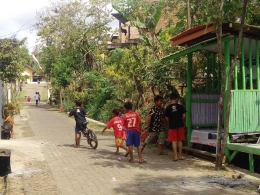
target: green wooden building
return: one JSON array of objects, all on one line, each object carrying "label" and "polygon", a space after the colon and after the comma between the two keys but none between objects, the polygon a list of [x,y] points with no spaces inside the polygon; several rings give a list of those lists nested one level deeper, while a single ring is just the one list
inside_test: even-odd
[{"label": "green wooden building", "polygon": [[[216,148],[217,134],[218,109],[217,105],[219,100],[221,74],[220,65],[217,58],[217,41],[214,25],[203,25],[188,30],[176,36],[171,39],[173,46],[183,46],[186,48],[162,59],[163,62],[186,56],[188,65],[187,72],[187,83],[186,104],[187,116],[186,114],[187,136],[187,149],[191,149],[194,144],[208,145]],[[260,33],[260,27],[245,25],[242,39],[240,59],[234,70],[234,81],[231,93],[231,111],[229,133],[226,156],[230,163],[239,151],[248,154],[249,169],[253,173],[256,166],[254,160],[259,159],[260,151],[260,142],[258,145],[257,141],[260,135],[260,72],[259,57],[260,47],[259,43]],[[222,39],[224,59],[227,64],[231,64],[237,48],[240,24],[234,23],[226,23],[222,25],[223,33]],[[203,53],[205,57],[204,63],[206,64],[202,74],[204,86],[199,89],[194,89],[194,80],[193,76],[194,70],[194,53],[199,51]],[[225,99],[225,105],[227,105],[227,100]],[[200,152],[207,154],[207,152]]]}]

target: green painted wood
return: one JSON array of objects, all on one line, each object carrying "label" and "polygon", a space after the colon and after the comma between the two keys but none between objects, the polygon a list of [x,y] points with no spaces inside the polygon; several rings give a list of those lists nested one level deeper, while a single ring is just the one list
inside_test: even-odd
[{"label": "green painted wood", "polygon": [[233,151],[232,155],[228,158],[229,163],[232,161],[238,152],[239,151]]},{"label": "green painted wood", "polygon": [[236,143],[229,143],[225,146],[230,150],[232,150],[240,152],[248,153],[258,155],[260,155],[260,145],[258,144],[254,144],[240,143],[242,144]]},{"label": "green painted wood", "polygon": [[[238,87],[238,66],[236,63],[234,70],[234,89],[236,89],[237,91]],[[237,48],[237,37],[235,37],[234,42],[234,54],[236,54]]]},{"label": "green painted wood", "polygon": [[170,55],[160,60],[163,62],[166,62],[170,60],[172,60],[179,57],[184,56],[191,53],[199,50],[203,48],[202,45],[203,44],[198,44],[200,45],[196,45],[187,49],[181,51]]},{"label": "green painted wood", "polygon": [[260,115],[260,105],[259,107],[260,101],[260,91],[231,91],[231,112],[229,124],[229,133],[241,133],[256,132],[260,132],[260,121],[259,123]]},{"label": "green painted wood", "polygon": [[251,173],[254,173],[254,159],[253,154],[249,154],[249,169]]},{"label": "green painted wood", "polygon": [[188,56],[188,61],[187,78],[187,85],[186,102],[186,111],[187,109],[186,117],[187,135],[187,141],[188,147],[191,147],[190,138],[191,140],[192,127],[191,122],[192,124],[191,117],[191,109],[192,91],[192,53],[189,53]]},{"label": "green painted wood", "polygon": [[[206,48],[210,46],[216,45],[217,43],[217,41],[213,41],[211,42],[206,42],[199,44],[193,46],[184,50],[171,54],[161,59],[161,62],[166,62],[170,60],[172,60],[179,57],[184,56],[190,53],[192,53],[196,51],[200,50],[204,48]],[[230,40],[230,39],[229,35],[227,35],[222,38],[222,42],[224,42],[228,40]]]},{"label": "green painted wood", "polygon": [[245,72],[245,46],[244,48],[245,43],[245,39],[243,36],[241,46],[241,75],[242,79],[241,77],[242,85],[242,89],[246,89],[246,84],[245,75],[246,77]]},{"label": "green painted wood", "polygon": [[210,55],[208,51],[207,52],[206,56],[207,60],[207,68],[206,83],[206,91],[208,94],[209,90],[209,84],[210,70],[211,61],[210,60]]},{"label": "green painted wood", "polygon": [[228,74],[230,66],[230,42],[229,40],[225,42],[224,45],[224,59],[226,64],[225,67],[226,78],[225,85],[224,103],[224,117],[225,119],[227,108],[227,95],[228,91],[227,93],[228,81]]},{"label": "green painted wood", "polygon": [[256,43],[256,66],[257,80],[257,89],[260,90],[260,74],[259,59],[259,41],[257,38]]},{"label": "green painted wood", "polygon": [[252,54],[253,56],[252,51],[252,38],[249,38],[249,87],[252,91],[253,87],[253,77],[252,62],[252,56],[253,58]]},{"label": "green painted wood", "polygon": [[216,91],[215,90],[216,85],[215,87],[216,79],[216,73],[215,75],[216,71],[215,69],[216,67],[216,55],[214,52],[213,56],[212,69],[213,76],[212,83],[212,87],[211,85],[212,89],[212,92]]}]

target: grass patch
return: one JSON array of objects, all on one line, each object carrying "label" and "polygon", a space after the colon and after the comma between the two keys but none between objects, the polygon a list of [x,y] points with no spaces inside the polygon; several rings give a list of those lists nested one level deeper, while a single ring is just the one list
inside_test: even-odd
[{"label": "grass patch", "polygon": [[22,90],[19,95],[18,98],[18,100],[25,100],[25,97],[27,93],[26,90]]},{"label": "grass patch", "polygon": [[41,94],[41,101],[48,101],[48,91],[46,85],[41,91],[40,96]]}]

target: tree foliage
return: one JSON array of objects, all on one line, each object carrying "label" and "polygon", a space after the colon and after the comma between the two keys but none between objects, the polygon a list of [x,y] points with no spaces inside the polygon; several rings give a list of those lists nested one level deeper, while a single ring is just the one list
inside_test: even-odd
[{"label": "tree foliage", "polygon": [[25,65],[30,65],[31,61],[27,48],[24,45],[26,39],[22,40],[21,41],[15,38],[6,38],[0,40],[0,79],[8,83],[14,82],[20,79],[21,78],[21,74],[24,69]]}]

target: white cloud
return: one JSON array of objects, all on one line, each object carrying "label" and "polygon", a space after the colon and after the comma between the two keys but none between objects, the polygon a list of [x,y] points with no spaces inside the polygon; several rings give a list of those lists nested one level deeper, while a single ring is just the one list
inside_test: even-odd
[{"label": "white cloud", "polygon": [[[27,46],[30,52],[31,52],[36,44],[37,34],[36,36],[37,31],[33,27],[37,21],[36,18],[36,12],[46,7],[51,5],[51,1],[56,1],[54,0],[1,0],[0,13],[0,38],[7,38],[16,34],[17,39],[22,39],[27,37]],[[115,19],[111,24],[112,27],[117,27]]]}]

